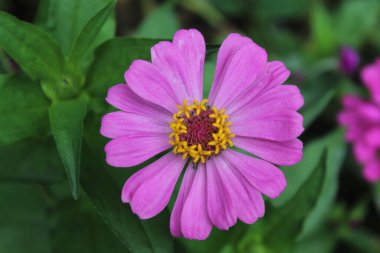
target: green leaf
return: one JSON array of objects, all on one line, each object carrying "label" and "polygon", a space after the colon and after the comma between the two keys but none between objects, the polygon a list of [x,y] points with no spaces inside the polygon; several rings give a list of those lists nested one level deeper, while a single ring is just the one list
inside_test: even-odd
[{"label": "green leaf", "polygon": [[210,92],[214,76],[215,69],[216,65],[216,61],[206,61],[204,65],[204,69],[203,84],[203,97],[208,97]]},{"label": "green leaf", "polygon": [[380,215],[380,182],[377,182],[373,187],[373,200],[377,209],[378,214]]},{"label": "green leaf", "polygon": [[21,21],[10,15],[0,11],[0,47],[4,49],[22,68],[32,79],[41,79],[54,80],[60,77],[62,71],[63,59],[59,46],[55,42],[48,34],[29,23]]},{"label": "green leaf", "polygon": [[137,37],[148,38],[172,38],[174,34],[180,27],[179,23],[174,11],[173,4],[169,3],[160,6],[155,9],[151,12],[147,16],[137,30],[136,35]]},{"label": "green leaf", "polygon": [[62,165],[59,160],[59,157],[52,140],[28,139],[29,140],[24,140],[11,145],[0,146],[0,181],[30,182],[37,183],[35,182],[46,183],[56,182],[63,179],[62,171],[61,169]]},{"label": "green leaf", "polygon": [[99,160],[97,155],[93,154],[86,146],[84,155],[90,159],[83,159],[81,178],[82,186],[93,203],[99,214],[110,228],[132,253],[168,253],[173,252],[173,239],[170,234],[169,229],[169,214],[166,209],[164,212],[152,219],[143,221],[133,214],[129,206],[122,203],[120,198],[121,194],[121,185],[119,187],[107,171],[113,169],[105,166],[103,161]]},{"label": "green leaf", "polygon": [[[71,49],[73,48],[74,42],[91,18],[100,11],[113,0],[74,0],[76,1],[68,0],[42,0],[45,2],[40,5],[40,11],[39,25],[54,36],[61,46],[65,54],[69,54]],[[101,28],[100,32],[94,41],[93,48],[99,45],[104,41],[113,37],[115,32],[115,20],[113,14]]]},{"label": "green leaf", "polygon": [[88,87],[88,92],[92,95],[101,97],[103,101],[107,93],[108,88],[118,83],[124,83],[124,73],[128,68],[134,59],[143,59],[147,60],[150,59],[150,49],[158,40],[150,39],[117,38],[116,38],[106,42],[96,50],[95,60],[90,68],[88,77],[85,85]]},{"label": "green leaf", "polygon": [[323,179],[323,185],[315,207],[311,210],[307,217],[304,224],[302,233],[299,238],[301,239],[306,237],[310,235],[323,225],[333,205],[337,192],[339,184],[339,172],[341,168],[343,161],[345,157],[346,149],[346,144],[344,138],[344,134],[342,129],[339,129],[325,137],[325,141],[327,149],[327,154],[326,171],[325,175]]},{"label": "green leaf", "polygon": [[112,253],[129,253],[127,249],[110,230],[98,215],[92,204],[87,197],[76,201],[71,198],[64,198],[51,208],[51,218],[52,221],[51,230],[55,232],[51,234],[51,244],[52,252],[61,253],[99,253],[110,252],[110,247]]},{"label": "green leaf", "polygon": [[301,110],[301,114],[303,115],[304,119],[304,127],[307,128],[311,125],[316,118],[324,111],[336,93],[335,90],[329,90],[319,99],[318,99],[313,103],[309,103],[304,106]]},{"label": "green leaf", "polygon": [[351,252],[372,253],[379,253],[380,251],[380,245],[379,241],[378,234],[373,234],[368,231],[361,229],[357,229],[355,230],[347,228],[340,233],[340,237],[345,243],[349,245],[349,247],[355,249],[353,250],[356,250]]},{"label": "green leaf", "polygon": [[[323,179],[326,173],[326,155],[324,154],[319,161],[318,165],[314,168],[292,199],[280,208],[271,209],[266,215],[259,225],[257,224],[252,229],[245,241],[240,246],[242,250],[240,252],[255,252],[253,249],[259,246],[261,242],[261,247],[265,248],[271,252],[294,252],[290,249],[294,248],[297,237],[301,231],[304,220],[315,205],[323,185]],[[255,239],[260,242],[252,245],[252,241],[249,237],[258,237],[262,239]]]},{"label": "green leaf", "polygon": [[282,206],[294,198],[308,179],[320,162],[324,151],[326,149],[325,144],[322,139],[311,143],[305,146],[304,148],[302,161],[295,165],[291,167],[286,167],[282,168],[287,180],[287,186],[284,191],[279,198],[271,200],[272,204],[277,207]]},{"label": "green leaf", "polygon": [[251,8],[253,16],[261,20],[266,19],[272,20],[276,18],[280,18],[289,17],[293,18],[297,16],[303,16],[307,14],[309,7],[310,9],[310,4],[311,0],[285,0],[281,1],[271,0],[258,0],[254,2],[254,6]]},{"label": "green leaf", "polygon": [[23,77],[0,75],[0,145],[13,143],[24,138],[34,136],[46,134],[48,127],[48,110],[49,102],[45,97],[38,85],[29,79]]},{"label": "green leaf", "polygon": [[335,28],[337,38],[341,44],[346,44],[354,46],[360,46],[371,33],[377,33],[379,24],[378,18],[380,13],[380,5],[378,1],[368,0],[353,0],[343,2],[340,9],[335,18],[336,26],[336,30]]},{"label": "green leaf", "polygon": [[49,236],[49,225],[47,217],[47,212],[43,198],[36,187],[23,184],[3,183],[0,186],[0,197],[1,201],[0,210],[0,251],[8,253],[18,253],[22,252],[35,253],[50,253]]},{"label": "green leaf", "polygon": [[337,46],[335,34],[335,31],[333,27],[333,22],[330,14],[323,4],[315,4],[312,9],[312,11],[310,16],[311,20],[310,22],[311,26],[312,38],[312,42],[315,49],[316,54],[325,55],[331,53]]},{"label": "green leaf", "polygon": [[49,116],[51,128],[54,137],[58,152],[66,169],[72,190],[73,197],[77,200],[79,189],[79,175],[80,163],[81,149],[83,130],[83,123],[87,109],[87,97],[81,96],[75,99],[60,101],[56,101],[49,109]]},{"label": "green leaf", "polygon": [[334,250],[337,239],[335,235],[332,235],[331,231],[324,229],[317,234],[298,243],[293,252],[296,253],[306,253],[304,252],[311,253],[326,253],[335,252],[332,250]]},{"label": "green leaf", "polygon": [[102,27],[111,13],[114,7],[114,3],[113,1],[109,3],[94,16],[91,18],[81,31],[75,41],[71,52],[69,58],[69,62],[75,63],[80,61],[85,55],[92,46]]}]

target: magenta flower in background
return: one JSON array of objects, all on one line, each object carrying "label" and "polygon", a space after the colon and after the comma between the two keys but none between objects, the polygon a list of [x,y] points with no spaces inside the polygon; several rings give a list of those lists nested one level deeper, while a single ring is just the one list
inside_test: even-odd
[{"label": "magenta flower in background", "polygon": [[359,65],[360,61],[360,57],[356,50],[354,48],[347,46],[345,46],[341,48],[340,53],[340,63],[339,61],[341,71],[348,75],[350,75],[354,73],[357,69]]},{"label": "magenta flower in background", "polygon": [[[273,164],[288,166],[299,162],[302,157],[302,142],[296,138],[303,132],[303,118],[297,111],[303,104],[303,98],[298,88],[293,85],[282,85],[290,75],[282,62],[276,61],[268,62],[266,51],[248,38],[237,34],[230,34],[221,45],[218,55],[214,79],[208,99],[203,99],[203,69],[206,50],[203,36],[196,30],[179,30],[174,36],[172,43],[166,41],[156,44],[151,50],[151,62],[140,60],[134,61],[125,74],[126,84],[119,84],[110,88],[106,100],[121,111],[111,112],[103,117],[101,131],[104,136],[112,139],[105,147],[107,164],[117,167],[133,167],[166,150],[172,149],[159,159],[136,173],[129,178],[122,189],[122,202],[130,204],[133,212],[143,219],[151,218],[161,212],[167,205],[182,171],[184,175],[171,216],[170,229],[173,236],[183,236],[190,239],[206,239],[210,233],[213,225],[222,230],[227,230],[239,220],[251,224],[264,215],[265,209],[262,194],[276,199],[286,186],[284,174]],[[257,158],[251,157],[230,148],[235,146],[255,154]]]},{"label": "magenta flower in background", "polygon": [[365,86],[368,88],[371,94],[372,100],[379,105],[380,105],[380,59],[379,57],[374,63],[363,68],[363,69],[361,73],[361,77]]},{"label": "magenta flower in background", "polygon": [[344,109],[338,117],[339,123],[346,127],[346,139],[353,144],[354,154],[356,159],[363,167],[363,174],[366,179],[371,182],[375,182],[380,180],[380,60],[377,60],[375,64],[367,66],[361,71],[361,76],[364,83],[371,93],[371,100],[367,101],[353,95],[348,95],[343,98],[343,105]]}]

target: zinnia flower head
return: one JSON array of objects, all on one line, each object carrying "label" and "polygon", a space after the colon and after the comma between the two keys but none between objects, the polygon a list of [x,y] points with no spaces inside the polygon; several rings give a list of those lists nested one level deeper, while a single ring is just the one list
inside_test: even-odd
[{"label": "zinnia flower head", "polygon": [[[105,147],[107,162],[113,167],[129,167],[137,165],[156,155],[168,150],[161,158],[140,170],[129,178],[122,189],[122,202],[130,204],[133,212],[143,219],[151,218],[159,213],[167,206],[180,175],[184,171],[182,183],[171,216],[170,229],[173,236],[183,236],[190,239],[206,239],[210,233],[213,225],[222,230],[227,230],[236,223],[237,219],[251,224],[264,215],[265,209],[262,194],[276,199],[286,186],[285,178],[281,170],[274,165],[291,165],[299,162],[302,156],[302,142],[296,138],[303,132],[303,118],[297,111],[303,104],[303,98],[297,86],[281,84],[289,77],[289,72],[281,62],[277,61],[268,62],[265,50],[246,37],[236,34],[230,34],[221,45],[218,55],[214,79],[208,100],[203,98],[203,69],[206,51],[203,36],[196,30],[178,30],[172,42],[162,41],[151,48],[151,62],[139,60],[133,62],[125,74],[126,84],[119,84],[110,88],[106,100],[121,111],[111,112],[103,117],[101,131],[103,135],[112,139]],[[252,157],[232,149],[235,146],[252,153],[258,157]]]},{"label": "zinnia flower head", "polygon": [[380,180],[380,62],[378,59],[377,62],[364,68],[361,73],[362,79],[364,83],[369,90],[371,94],[372,99],[368,101],[353,95],[347,95],[342,100],[344,109],[340,114],[338,119],[340,123],[347,128],[346,135],[346,140],[353,143],[355,159],[364,167],[363,174],[366,179],[371,182],[375,182]]}]

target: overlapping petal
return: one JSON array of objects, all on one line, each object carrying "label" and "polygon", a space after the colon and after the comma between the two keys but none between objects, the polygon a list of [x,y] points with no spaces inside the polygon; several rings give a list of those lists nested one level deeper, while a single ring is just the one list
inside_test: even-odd
[{"label": "overlapping petal", "polygon": [[109,89],[107,94],[106,101],[113,106],[123,111],[139,115],[148,117],[154,119],[160,120],[164,122],[167,122],[171,120],[171,113],[163,108],[155,104],[143,99],[131,90],[128,85],[124,84],[118,84],[113,86]]},{"label": "overlapping petal", "polygon": [[206,50],[205,42],[203,37],[201,33],[194,29],[190,29],[188,30],[180,30],[176,32],[173,39],[173,43],[180,51],[185,62],[186,70],[188,81],[185,85],[190,99],[196,99],[199,101],[201,101],[203,97],[203,73]]},{"label": "overlapping petal", "polygon": [[236,211],[233,206],[233,200],[229,194],[222,181],[221,176],[218,172],[221,168],[218,168],[215,164],[214,158],[206,164],[207,184],[207,206],[208,214],[212,223],[218,228],[223,230],[227,230],[237,222],[237,216]]},{"label": "overlapping petal", "polygon": [[175,91],[175,87],[172,86],[160,72],[159,67],[149,62],[141,60],[135,60],[130,66],[125,75],[125,79],[128,85],[132,91],[142,98],[164,108],[172,113],[176,113],[176,105],[181,104],[182,101],[179,101]]},{"label": "overlapping petal", "polygon": [[[277,61],[268,62],[265,66],[265,69],[255,81],[254,83],[249,86],[247,90],[239,95],[228,108],[228,111],[231,116],[239,115],[241,111],[249,110],[254,108],[249,104],[253,103],[264,94],[276,87],[282,87],[281,84],[286,81],[290,74],[289,70],[285,66],[282,62]],[[289,88],[292,89],[290,92],[297,96],[298,88]],[[302,101],[297,97],[298,103]],[[286,88],[282,91],[286,93],[285,89],[290,89]]]},{"label": "overlapping petal", "polygon": [[182,231],[181,218],[183,207],[191,189],[194,179],[196,172],[197,171],[190,167],[188,167],[185,172],[181,185],[180,190],[171,214],[170,223],[170,230],[172,235],[178,237],[183,235]]},{"label": "overlapping petal", "polygon": [[192,94],[192,90],[188,90],[189,85],[188,75],[186,69],[186,65],[184,60],[180,51],[176,46],[169,42],[164,41],[155,45],[151,50],[152,63],[158,68],[161,74],[167,81],[172,86],[178,101],[183,101],[187,99],[193,100]]},{"label": "overlapping petal", "polygon": [[253,137],[260,138],[277,141],[288,141],[298,137],[304,131],[303,124],[303,119],[302,115],[293,110],[271,111],[268,107],[267,110],[255,111],[250,111],[238,118],[233,118],[233,123],[230,128],[232,132],[238,136]]},{"label": "overlapping petal", "polygon": [[202,240],[206,239],[209,235],[212,228],[212,224],[209,218],[207,211],[207,190],[206,186],[207,184],[205,167],[201,163],[196,171],[192,185],[187,197],[183,205],[181,217],[181,231],[184,237],[191,239]]},{"label": "overlapping petal", "polygon": [[229,160],[221,157],[214,158],[215,165],[218,169],[217,171],[219,174],[222,181],[223,186],[226,190],[229,197],[232,201],[232,205],[231,208],[236,212],[237,218],[246,223],[251,224],[255,222],[259,217],[259,215],[256,211],[255,203],[251,199],[250,195],[247,188],[243,184],[243,179],[239,173],[237,172],[235,167],[230,164]]},{"label": "overlapping petal", "polygon": [[249,182],[249,183],[259,191],[264,194],[271,198],[276,198],[283,191],[286,186],[286,182],[285,177],[282,171],[270,163],[260,159],[255,158],[245,155],[233,150],[226,150],[222,155],[225,159],[233,165]]},{"label": "overlapping petal", "polygon": [[287,141],[274,141],[265,139],[250,137],[242,137],[238,136],[233,139],[234,145],[259,157],[272,163],[284,166],[290,166],[295,164],[299,162],[302,158],[303,143],[299,139],[294,139]]},{"label": "overlapping petal", "polygon": [[170,148],[171,146],[168,141],[167,134],[157,133],[147,133],[142,132],[134,134],[128,135],[120,137],[114,139],[107,143],[105,148],[106,156],[106,160],[109,165],[116,167],[130,167],[135,166],[147,160],[157,154]]},{"label": "overlapping petal", "polygon": [[236,33],[232,33],[224,40],[219,50],[217,60],[214,78],[212,86],[210,91],[209,100],[212,105],[215,100],[215,98],[220,88],[222,83],[222,79],[229,65],[232,58],[236,53],[240,49],[244,46],[251,44],[252,40],[246,37]]},{"label": "overlapping petal", "polygon": [[103,136],[110,138],[116,138],[135,133],[147,132],[148,133],[160,133],[168,135],[171,130],[167,122],[160,121],[150,117],[141,116],[136,114],[124,112],[118,111],[120,112],[112,112],[105,115],[102,119],[102,123],[100,131]]},{"label": "overlapping petal", "polygon": [[[226,108],[258,78],[265,68],[267,60],[267,55],[264,49],[263,49],[256,44],[243,37],[240,37],[235,35],[227,38],[222,45],[219,52],[213,84],[209,97],[210,103],[218,108]],[[230,46],[231,42],[230,40],[234,41],[239,40],[239,45],[243,45],[242,47]],[[225,42],[227,46],[222,46]]]},{"label": "overlapping petal", "polygon": [[165,208],[169,201],[180,174],[185,165],[186,161],[177,156],[172,153],[168,153],[148,166],[142,169],[130,177],[125,184],[122,191],[122,201],[125,203],[130,203],[133,212],[143,219],[148,219],[158,214]]}]

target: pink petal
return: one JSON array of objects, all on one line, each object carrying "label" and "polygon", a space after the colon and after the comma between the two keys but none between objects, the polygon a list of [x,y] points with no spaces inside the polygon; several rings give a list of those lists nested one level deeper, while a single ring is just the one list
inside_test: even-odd
[{"label": "pink petal", "polygon": [[130,135],[137,132],[164,133],[169,134],[171,131],[168,122],[159,121],[148,117],[142,116],[136,114],[119,111],[117,112],[112,112],[105,115],[102,119],[102,123],[100,131],[103,136],[110,138],[115,138],[127,135]]},{"label": "pink petal", "polygon": [[259,191],[264,194],[271,198],[275,198],[279,196],[286,186],[286,181],[283,172],[268,162],[242,154],[238,152],[229,149],[223,152],[222,156],[236,168],[250,183],[254,187]]},{"label": "pink petal", "polygon": [[114,139],[107,143],[105,147],[106,156],[106,160],[109,165],[116,167],[131,167],[139,164],[143,162],[157,154],[171,147],[169,143],[167,134],[149,133],[144,133],[140,132],[140,133],[133,134],[126,136],[121,137]]},{"label": "pink petal", "polygon": [[366,179],[370,182],[376,182],[380,180],[380,160],[376,160],[366,164],[364,167],[363,174]]},{"label": "pink petal", "polygon": [[371,147],[365,143],[361,140],[354,143],[353,149],[356,160],[362,163],[366,163],[372,160],[376,154],[376,148]]},{"label": "pink petal", "polygon": [[253,205],[253,209],[257,217],[260,218],[264,216],[265,212],[265,203],[261,193],[257,190],[244,178],[242,178],[242,181],[245,188],[249,194],[250,200],[251,201]]},{"label": "pink petal", "polygon": [[151,50],[152,64],[156,65],[162,75],[173,88],[176,94],[178,101],[183,101],[187,99],[193,99],[193,96],[190,97],[187,91],[188,77],[186,70],[185,62],[180,51],[176,46],[169,42],[164,41],[155,45]]},{"label": "pink petal", "polygon": [[188,78],[188,82],[184,84],[188,87],[186,88],[191,99],[196,99],[200,101],[203,97],[203,72],[206,49],[204,39],[201,33],[194,29],[188,30],[180,30],[176,32],[173,39],[173,43],[181,52],[186,65],[186,69]]},{"label": "pink petal", "polygon": [[289,78],[290,74],[290,72],[286,67],[283,62],[279,61],[272,61],[268,67],[266,68],[267,74],[268,76],[266,89],[270,89],[277,86],[282,84]]},{"label": "pink petal", "polygon": [[361,74],[362,79],[364,83],[368,88],[369,89],[374,100],[380,103],[380,59],[378,59],[374,64],[366,66],[362,71]]},{"label": "pink petal", "polygon": [[357,120],[357,115],[351,111],[346,110],[341,112],[338,115],[338,120],[339,124],[343,125],[344,126],[349,126]]},{"label": "pink petal", "polygon": [[115,107],[126,112],[128,112],[140,115],[145,116],[164,121],[164,122],[168,122],[172,119],[171,116],[173,114],[163,108],[143,99],[136,94],[125,84],[118,84],[113,86],[108,90],[108,94],[106,100],[110,104]]},{"label": "pink petal", "polygon": [[244,46],[253,43],[251,39],[248,38],[235,33],[231,33],[223,42],[220,48],[218,53],[215,74],[209,97],[209,101],[212,105],[215,100],[215,96],[216,96],[221,86],[221,80],[229,65],[232,58],[236,53],[240,49]]},{"label": "pink petal", "polygon": [[142,98],[146,100],[161,106],[169,111],[169,112],[174,113],[177,111],[176,105],[180,104],[184,101],[179,101],[176,95],[175,89],[161,74],[159,68],[153,64],[149,62],[141,60],[135,60],[130,66],[125,75],[125,79],[128,85],[132,91]]},{"label": "pink petal", "polygon": [[122,196],[122,201],[125,203],[130,203],[133,213],[137,214],[142,219],[148,219],[158,214],[165,208],[169,201],[179,176],[185,165],[186,161],[170,152],[153,163],[139,171],[129,178],[123,187]]},{"label": "pink petal", "polygon": [[351,108],[351,109],[354,108],[359,105],[362,104],[363,101],[358,97],[355,95],[347,95],[342,98],[342,103],[344,107]]},{"label": "pink petal", "polygon": [[196,172],[190,165],[185,171],[184,177],[183,178],[178,196],[175,202],[175,204],[171,214],[170,225],[170,230],[172,235],[177,237],[182,236],[183,236],[181,228],[181,217],[184,204],[187,198],[192,186]]},{"label": "pink petal", "polygon": [[365,142],[370,146],[376,149],[380,148],[380,127],[375,126],[371,128],[365,133],[364,138]]},{"label": "pink petal", "polygon": [[203,240],[207,238],[211,231],[212,225],[209,219],[207,211],[207,202],[206,197],[207,193],[206,184],[206,173],[204,165],[200,164],[196,172],[194,180],[192,184],[191,189],[184,204],[181,217],[181,229],[183,236],[189,239]]},{"label": "pink petal", "polygon": [[297,139],[295,139],[288,141],[274,141],[263,139],[248,137],[240,137],[238,136],[232,139],[235,146],[247,151],[264,159],[272,163],[284,166],[288,166],[293,165],[301,161],[302,157],[302,151],[303,145],[301,141]]},{"label": "pink petal", "polygon": [[[297,111],[303,106],[304,102],[303,96],[302,96],[298,87],[293,85],[278,85],[271,89],[261,93],[260,95],[253,99],[244,106],[241,106],[237,112],[236,110],[236,115],[242,116],[246,113],[250,114],[255,111],[259,112],[268,113],[275,111],[288,110],[292,110]],[[235,114],[231,113],[229,109],[230,116],[235,116]]]},{"label": "pink petal", "polygon": [[217,62],[215,79],[212,85],[217,85],[218,88],[213,90],[218,93],[214,94],[210,93],[210,103],[218,108],[225,108],[232,102],[253,83],[258,78],[265,68],[267,57],[265,50],[252,42],[244,46],[233,54],[229,54],[229,59],[223,67],[223,71],[218,70],[219,66]]},{"label": "pink petal", "polygon": [[236,213],[238,218],[242,221],[246,223],[251,224],[255,222],[258,218],[258,214],[256,212],[256,208],[254,204],[251,200],[250,196],[243,184],[242,179],[244,179],[236,170],[230,163],[221,157],[216,157],[214,160],[217,171],[223,183],[223,187],[227,190],[227,196],[231,199],[232,203],[233,209]]},{"label": "pink petal", "polygon": [[356,107],[357,112],[354,112],[359,116],[357,117],[361,117],[364,119],[369,121],[369,122],[377,124],[379,121],[380,123],[380,112],[379,108],[375,103],[367,102],[362,102],[361,104]]},{"label": "pink petal", "polygon": [[303,131],[303,117],[298,113],[292,110],[272,111],[267,108],[260,111],[253,110],[237,117],[230,117],[232,124],[230,128],[232,133],[236,134],[238,136],[255,137],[278,141],[287,141],[298,137]]},{"label": "pink petal", "polygon": [[[245,92],[241,93],[239,97],[228,107],[228,111],[229,115],[239,114],[243,110],[252,109],[251,103],[253,103],[264,94],[268,92],[273,88],[282,87],[281,84],[288,78],[290,73],[282,62],[274,61],[266,63],[265,69],[257,79]],[[292,89],[289,93],[297,97],[298,92],[300,91],[295,88],[289,88]],[[297,102],[293,102],[295,105],[302,106],[301,103],[303,104],[303,99],[297,98]],[[280,88],[275,90],[286,92]]]},{"label": "pink petal", "polygon": [[233,207],[233,201],[228,194],[228,191],[224,187],[217,171],[219,169],[215,165],[213,159],[208,161],[206,165],[207,181],[207,208],[210,219],[213,224],[220,229],[227,230],[237,222],[237,215]]}]

